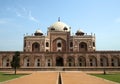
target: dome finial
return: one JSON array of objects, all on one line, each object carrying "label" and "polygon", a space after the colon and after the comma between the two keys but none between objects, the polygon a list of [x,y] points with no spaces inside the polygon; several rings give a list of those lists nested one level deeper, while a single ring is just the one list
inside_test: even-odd
[{"label": "dome finial", "polygon": [[58,17],[58,22],[60,22],[60,17]]}]

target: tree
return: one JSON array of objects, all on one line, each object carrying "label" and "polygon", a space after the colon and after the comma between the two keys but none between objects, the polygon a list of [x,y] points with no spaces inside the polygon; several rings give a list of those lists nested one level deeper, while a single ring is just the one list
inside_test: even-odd
[{"label": "tree", "polygon": [[14,74],[16,74],[17,68],[21,67],[20,66],[20,52],[16,51],[13,57],[11,62],[11,66],[14,70],[15,71]]}]

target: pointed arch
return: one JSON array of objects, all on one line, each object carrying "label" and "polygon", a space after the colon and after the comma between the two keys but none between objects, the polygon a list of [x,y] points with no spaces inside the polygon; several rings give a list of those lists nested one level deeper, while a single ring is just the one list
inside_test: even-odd
[{"label": "pointed arch", "polygon": [[41,65],[41,61],[40,57],[35,57],[34,66],[36,67],[40,67]]},{"label": "pointed arch", "polygon": [[71,40],[70,45],[70,47],[73,47],[73,42]]},{"label": "pointed arch", "polygon": [[25,58],[24,56],[23,62],[24,60],[23,64],[24,62],[24,67],[29,67],[30,65],[30,59],[27,55]]},{"label": "pointed arch", "polygon": [[108,58],[104,56],[101,56],[100,59],[100,65],[103,66],[108,66]]},{"label": "pointed arch", "polygon": [[39,52],[40,50],[40,44],[36,42],[35,41],[32,45],[32,51],[35,52]]},{"label": "pointed arch", "polygon": [[92,56],[89,58],[90,66],[97,66],[97,58],[95,56]]},{"label": "pointed arch", "polygon": [[64,66],[64,62],[63,57],[58,56],[57,58],[56,56],[56,66]]},{"label": "pointed arch", "polygon": [[4,57],[2,60],[3,67],[10,67],[11,66],[10,62],[10,58],[8,57]]},{"label": "pointed arch", "polygon": [[50,43],[46,42],[46,47],[49,47],[49,44]]},{"label": "pointed arch", "polygon": [[81,66],[86,66],[86,61],[85,57],[81,56],[78,58],[78,65]]},{"label": "pointed arch", "polygon": [[79,45],[79,51],[87,51],[87,43],[83,42],[82,41]]},{"label": "pointed arch", "polygon": [[119,58],[114,56],[114,57],[111,58],[111,65],[116,67],[119,66]]},{"label": "pointed arch", "polygon": [[67,66],[75,66],[75,61],[74,57],[70,56],[68,57],[67,58]]},{"label": "pointed arch", "polygon": [[66,41],[63,39],[59,37],[59,38],[54,39],[52,43],[53,48],[52,46],[53,49],[51,50],[56,51],[60,51],[65,52],[66,50]]},{"label": "pointed arch", "polygon": [[52,58],[48,57],[47,59],[46,57],[46,66],[50,67],[51,65],[52,67]]}]

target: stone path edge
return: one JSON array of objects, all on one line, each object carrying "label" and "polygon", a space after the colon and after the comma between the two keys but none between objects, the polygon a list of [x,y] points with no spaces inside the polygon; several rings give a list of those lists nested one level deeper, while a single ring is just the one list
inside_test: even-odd
[{"label": "stone path edge", "polygon": [[58,71],[57,77],[56,84],[58,84],[58,83],[59,79],[58,81],[59,76],[59,72]]},{"label": "stone path edge", "polygon": [[[63,81],[62,79],[62,84],[64,84]],[[62,73],[61,75],[61,80],[62,78]]]}]

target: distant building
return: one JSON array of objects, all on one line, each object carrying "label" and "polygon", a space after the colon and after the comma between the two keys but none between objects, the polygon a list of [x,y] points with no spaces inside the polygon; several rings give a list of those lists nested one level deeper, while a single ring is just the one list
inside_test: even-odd
[{"label": "distant building", "polygon": [[[71,35],[71,27],[67,25],[59,20],[56,22],[50,26],[49,26],[47,31],[47,35],[44,35],[41,30],[38,30],[34,33],[35,34],[30,36],[28,35],[24,37],[24,43],[23,52],[20,52],[20,59],[21,69],[30,69],[46,70],[44,69],[51,70],[56,70],[55,66],[56,67],[61,67],[65,69],[66,70],[77,70],[82,69],[80,70],[88,69],[92,69],[90,70],[97,69],[102,69],[106,67],[108,69],[120,69],[120,51],[96,51],[96,46],[95,35],[89,35],[81,30],[76,31],[75,35]],[[5,52],[6,51],[1,51],[0,54],[0,69],[6,69],[10,68],[10,63],[14,54],[15,53],[11,51]]]}]

